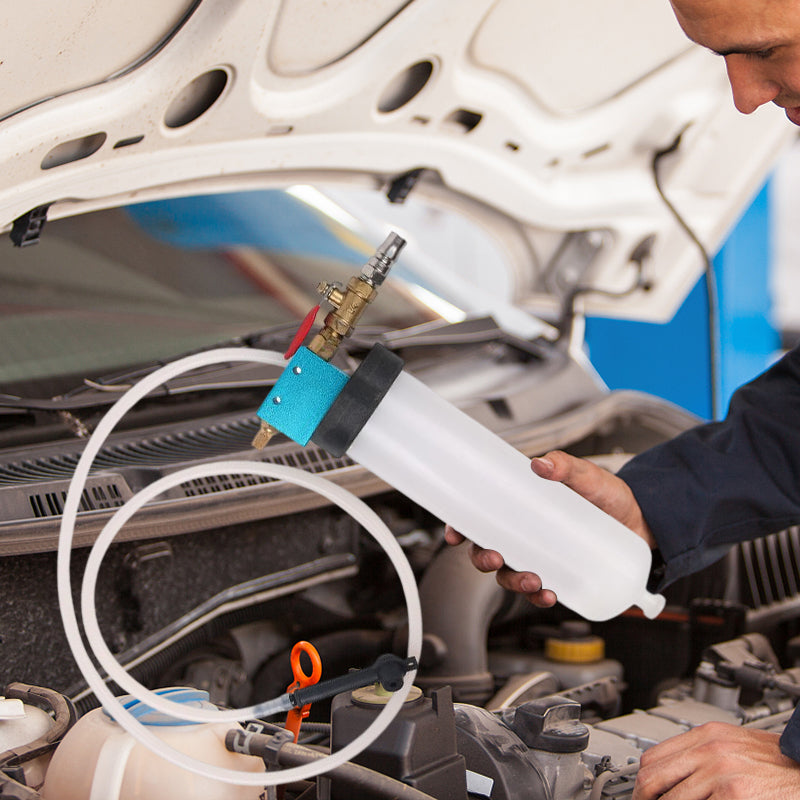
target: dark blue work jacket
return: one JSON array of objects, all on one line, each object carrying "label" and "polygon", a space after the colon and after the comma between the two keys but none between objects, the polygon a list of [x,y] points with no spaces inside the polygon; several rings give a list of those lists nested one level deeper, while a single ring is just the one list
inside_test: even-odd
[{"label": "dark blue work jacket", "polygon": [[[766,372],[736,391],[724,421],[702,425],[634,457],[619,473],[633,491],[659,546],[654,559],[655,588],[660,588],[721,558],[734,543],[757,538],[800,524],[800,348],[795,348]],[[781,737],[782,752],[800,762],[800,706]]]}]

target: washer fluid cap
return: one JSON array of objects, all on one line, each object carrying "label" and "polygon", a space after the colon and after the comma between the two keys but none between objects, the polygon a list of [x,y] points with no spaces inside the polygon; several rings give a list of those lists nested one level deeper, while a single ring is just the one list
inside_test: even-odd
[{"label": "washer fluid cap", "polygon": [[8,720],[24,718],[26,713],[24,704],[21,699],[0,697],[0,720]]},{"label": "washer fluid cap", "polygon": [[[145,725],[157,727],[170,727],[199,724],[186,720],[181,720],[154,709],[131,695],[126,695],[118,698],[122,705],[140,722]],[[208,692],[188,687],[170,687],[156,690],[156,694],[166,696],[170,701],[202,708],[215,708],[210,702]],[[110,713],[103,709],[106,716],[111,717]]]},{"label": "washer fluid cap", "polygon": [[605,642],[600,636],[589,636],[581,639],[570,639],[548,638],[545,642],[545,653],[548,659],[564,663],[587,663],[602,660],[605,655]]}]

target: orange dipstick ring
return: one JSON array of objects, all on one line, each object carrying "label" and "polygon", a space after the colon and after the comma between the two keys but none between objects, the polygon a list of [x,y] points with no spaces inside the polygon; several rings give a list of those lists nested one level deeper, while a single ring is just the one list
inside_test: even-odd
[{"label": "orange dipstick ring", "polygon": [[[290,661],[293,675],[295,680],[287,688],[287,693],[318,683],[322,675],[322,663],[318,652],[314,646],[306,641],[298,641],[292,649]],[[299,708],[291,709],[287,714],[285,729],[293,733],[295,742],[297,742],[301,723],[310,713],[310,703]],[[308,654],[312,667],[311,674],[307,675],[304,671],[301,664],[301,656],[304,653]]]}]

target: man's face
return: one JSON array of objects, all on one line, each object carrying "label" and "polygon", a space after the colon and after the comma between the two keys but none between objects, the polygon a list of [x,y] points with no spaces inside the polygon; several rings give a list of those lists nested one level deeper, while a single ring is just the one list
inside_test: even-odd
[{"label": "man's face", "polygon": [[741,112],[750,113],[763,103],[772,102],[786,110],[787,119],[800,126],[800,0],[671,0],[678,22],[690,39],[724,57],[736,107]]}]

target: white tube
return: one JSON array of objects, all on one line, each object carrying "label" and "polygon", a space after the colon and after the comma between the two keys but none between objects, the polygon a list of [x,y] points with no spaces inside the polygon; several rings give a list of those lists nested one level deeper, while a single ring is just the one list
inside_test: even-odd
[{"label": "white tube", "polygon": [[253,474],[285,480],[318,492],[346,511],[373,535],[384,548],[396,567],[404,587],[416,590],[414,579],[396,539],[372,510],[346,490],[312,473],[282,465],[233,460],[193,466],[170,474],[148,485],[118,509],[105,526],[92,547],[85,569],[81,592],[81,612],[87,639],[96,658],[114,682],[148,706],[165,714],[192,722],[231,722],[288,711],[293,706],[287,696],[244,708],[226,711],[202,708],[175,702],[144,687],[125,671],[105,644],[99,626],[94,600],[99,569],[110,544],[124,524],[144,505],[168,489],[193,480],[222,475]]},{"label": "white tube", "polygon": [[651,553],[646,543],[631,530],[563,484],[541,478],[532,472],[528,458],[410,375],[402,371],[346,452],[350,457],[480,546],[499,551],[509,566],[517,570],[533,570],[541,576],[545,588],[555,590],[560,602],[590,620],[606,620],[637,604],[648,617],[654,617],[664,608],[664,597],[647,592],[646,585],[651,565]]},{"label": "white tube", "polygon": [[119,800],[124,776],[131,752],[137,743],[135,739],[122,730],[106,739],[99,752],[92,781],[89,800]]},{"label": "white tube", "polygon": [[[90,438],[77,466],[66,498],[59,538],[57,574],[58,597],[67,639],[77,664],[95,694],[115,720],[137,740],[171,763],[212,779],[243,785],[267,786],[310,778],[344,763],[357,755],[384,731],[401,707],[411,687],[416,672],[407,673],[401,690],[395,693],[370,726],[343,749],[319,762],[274,772],[252,773],[221,768],[198,761],[168,746],[131,715],[112,694],[94,666],[82,641],[72,598],[70,574],[71,550],[78,507],[90,467],[102,444],[119,421],[135,403],[166,381],[195,368],[232,361],[256,362],[284,366],[281,354],[241,348],[215,350],[186,357],[155,371],[126,392],[106,413]],[[250,462],[222,462],[214,464],[212,474],[253,472],[278,476],[312,487],[352,513],[385,548],[400,578],[407,605],[409,632],[408,655],[419,659],[421,644],[421,614],[416,584],[408,562],[390,531],[362,501],[323,479],[300,470]],[[93,549],[87,571],[93,587],[103,554],[124,520],[141,504],[136,495],[120,508],[105,527]],[[167,701],[146,691],[146,700],[134,693],[142,701],[177,718],[190,719],[194,709]],[[93,626],[92,639],[99,638],[92,589],[81,593],[85,611]],[[103,643],[97,645],[101,656],[111,655]],[[163,491],[172,475],[162,480],[159,491]],[[246,715],[245,711],[219,713]]]}]

